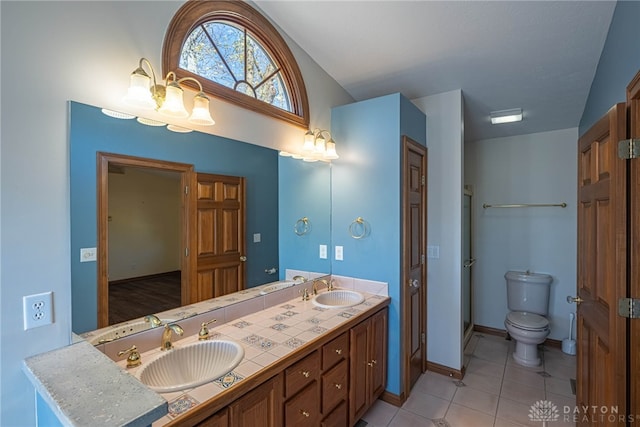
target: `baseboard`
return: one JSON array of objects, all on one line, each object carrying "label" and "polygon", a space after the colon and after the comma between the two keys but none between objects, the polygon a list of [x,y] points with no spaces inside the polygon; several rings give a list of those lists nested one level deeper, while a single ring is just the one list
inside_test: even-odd
[{"label": "baseboard", "polygon": [[[507,339],[511,339],[507,335],[507,331],[505,330],[479,325],[474,325],[473,331],[490,335],[499,336]],[[547,338],[544,343],[545,347],[546,346],[562,349],[562,340],[551,339]]]},{"label": "baseboard", "polygon": [[427,370],[430,371],[447,376],[460,380],[464,378],[465,372],[465,368],[464,366],[459,370],[454,369],[443,365],[432,362],[427,361]]},{"label": "baseboard", "polygon": [[403,392],[401,395],[397,395],[389,392],[385,390],[382,394],[381,393],[380,399],[392,405],[397,407],[401,407],[404,403],[406,399]]}]

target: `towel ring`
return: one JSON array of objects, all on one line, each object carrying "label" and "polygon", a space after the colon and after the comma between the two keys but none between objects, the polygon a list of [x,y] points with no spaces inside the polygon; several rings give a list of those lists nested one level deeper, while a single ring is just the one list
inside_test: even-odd
[{"label": "towel ring", "polygon": [[369,228],[367,223],[362,217],[358,217],[349,225],[349,233],[352,238],[356,239],[360,239],[368,235]]},{"label": "towel ring", "polygon": [[301,236],[307,234],[310,230],[310,224],[308,218],[309,217],[304,217],[300,219],[295,223],[294,227],[294,231],[296,235]]}]

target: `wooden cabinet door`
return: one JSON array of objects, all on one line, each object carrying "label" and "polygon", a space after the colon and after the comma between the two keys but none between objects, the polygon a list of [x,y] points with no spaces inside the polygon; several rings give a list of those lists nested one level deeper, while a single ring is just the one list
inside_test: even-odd
[{"label": "wooden cabinet door", "polygon": [[320,394],[318,381],[313,381],[310,385],[286,402],[284,406],[285,418],[285,426],[298,426],[307,425],[311,426],[318,425],[320,418]]},{"label": "wooden cabinet door", "polygon": [[368,403],[367,378],[369,369],[367,365],[368,359],[368,344],[367,340],[369,321],[365,321],[354,327],[350,331],[350,366],[349,403],[350,425],[352,425],[365,413]]},{"label": "wooden cabinet door", "polygon": [[280,427],[283,425],[282,414],[282,379],[280,374],[245,395],[230,405],[230,421],[229,425],[235,427],[253,427],[257,426],[266,427]]},{"label": "wooden cabinet door", "polygon": [[196,288],[191,294],[192,303],[216,297],[241,290],[245,288],[245,266],[246,254],[245,221],[246,204],[245,199],[245,178],[238,177],[198,173],[193,196],[196,200],[196,214],[195,222],[197,230],[196,258],[197,256],[197,279],[194,283]]},{"label": "wooden cabinet door", "polygon": [[229,427],[229,420],[228,409],[226,408],[207,418],[203,421],[197,424],[197,427]]},{"label": "wooden cabinet door", "polygon": [[369,398],[369,406],[384,392],[386,385],[386,370],[387,348],[387,311],[383,310],[375,315],[370,320],[371,323],[368,336],[369,344],[370,359],[367,365],[370,371]]}]

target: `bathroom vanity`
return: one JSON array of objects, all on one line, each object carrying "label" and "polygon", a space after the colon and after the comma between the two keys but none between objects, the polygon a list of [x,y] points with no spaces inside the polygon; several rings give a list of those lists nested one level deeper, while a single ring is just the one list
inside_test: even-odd
[{"label": "bathroom vanity", "polygon": [[[196,344],[201,323],[216,318],[217,322],[210,326],[210,340],[232,340],[244,347],[244,358],[236,368],[219,378],[199,386],[157,394],[138,382],[143,369],[165,353],[160,350],[161,328],[152,329],[90,348],[98,355],[102,352],[112,360],[103,357],[109,365],[144,388],[144,392],[161,398],[168,412],[164,417],[157,408],[152,414],[160,414],[152,426],[242,426],[265,425],[276,426],[301,424],[335,426],[352,426],[385,390],[387,363],[387,307],[391,300],[386,294],[386,283],[337,279],[340,288],[351,287],[365,298],[361,303],[347,307],[325,308],[314,304],[313,297],[304,301],[299,292],[312,285],[304,283],[222,308],[206,312],[178,321],[185,331],[183,337],[174,337],[175,349]],[[141,350],[142,366],[125,370],[126,360],[115,351],[127,348],[134,344]],[[91,405],[100,404],[91,401],[91,396],[75,393],[76,407],[91,413]],[[95,394],[123,396],[121,390],[104,390]],[[65,376],[64,367],[47,375]],[[56,386],[56,378],[50,378],[45,382],[52,387]],[[56,395],[55,391],[39,389],[40,393]],[[117,413],[119,406],[111,404],[110,410]],[[145,425],[144,422],[130,422],[126,425]],[[66,420],[74,418],[73,414],[65,414]],[[239,310],[241,305],[246,306],[246,313]],[[149,424],[148,414],[144,419]]]}]

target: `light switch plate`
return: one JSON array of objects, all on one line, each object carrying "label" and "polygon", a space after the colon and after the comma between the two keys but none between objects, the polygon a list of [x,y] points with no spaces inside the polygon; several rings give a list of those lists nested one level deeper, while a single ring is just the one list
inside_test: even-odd
[{"label": "light switch plate", "polygon": [[254,243],[258,243],[261,242],[261,234],[259,233],[254,233],[253,236],[253,241]]},{"label": "light switch plate", "polygon": [[96,261],[97,254],[97,250],[94,246],[94,248],[81,248],[80,251],[80,262],[87,262]]}]

